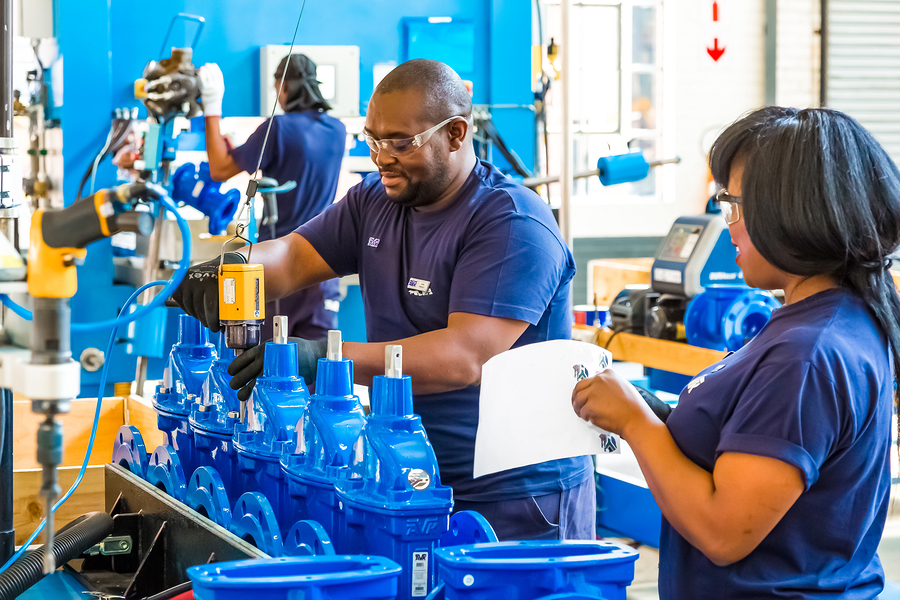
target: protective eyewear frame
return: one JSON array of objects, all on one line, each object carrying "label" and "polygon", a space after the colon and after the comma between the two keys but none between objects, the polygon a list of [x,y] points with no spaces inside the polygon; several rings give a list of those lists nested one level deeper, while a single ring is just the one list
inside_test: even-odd
[{"label": "protective eyewear frame", "polygon": [[721,209],[724,218],[727,224],[733,224],[739,221],[742,217],[742,197],[730,195],[724,187],[717,192],[715,197]]},{"label": "protective eyewear frame", "polygon": [[365,133],[363,135],[366,142],[372,152],[377,153],[384,150],[394,157],[405,155],[413,152],[427,143],[434,133],[447,124],[457,119],[468,120],[464,117],[460,116],[453,116],[418,134],[409,138],[387,139],[377,139]]}]

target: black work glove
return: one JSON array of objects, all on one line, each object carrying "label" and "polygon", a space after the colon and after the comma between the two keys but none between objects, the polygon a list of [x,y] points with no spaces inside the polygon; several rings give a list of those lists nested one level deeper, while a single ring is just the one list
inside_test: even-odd
[{"label": "black work glove", "polygon": [[[182,282],[170,298],[189,315],[197,319],[212,332],[217,332],[221,330],[218,310],[219,298],[218,270],[220,262],[218,257],[212,260],[190,267],[187,272]],[[223,264],[243,264],[247,262],[244,256],[236,252],[226,252],[224,256]]]},{"label": "black work glove", "polygon": [[657,417],[658,417],[664,424],[672,411],[672,407],[647,390],[638,386],[634,386],[645,401]]},{"label": "black work glove", "polygon": [[[257,378],[263,373],[265,344],[261,344],[245,351],[236,357],[228,367],[228,373],[232,376],[230,387],[237,391],[238,400],[245,401],[249,399]],[[323,340],[310,340],[294,337],[288,337],[288,342],[293,342],[297,344],[298,361],[298,375],[304,378],[308,387],[315,383],[318,360],[326,356],[327,342]]]}]

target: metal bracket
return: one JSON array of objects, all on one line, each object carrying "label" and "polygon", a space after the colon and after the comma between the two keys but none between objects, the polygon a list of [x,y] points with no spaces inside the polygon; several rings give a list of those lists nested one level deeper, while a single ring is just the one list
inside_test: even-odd
[{"label": "metal bracket", "polygon": [[128,554],[132,551],[133,541],[130,535],[123,536],[109,536],[101,542],[83,553],[87,555],[94,556],[98,554],[105,556]]}]

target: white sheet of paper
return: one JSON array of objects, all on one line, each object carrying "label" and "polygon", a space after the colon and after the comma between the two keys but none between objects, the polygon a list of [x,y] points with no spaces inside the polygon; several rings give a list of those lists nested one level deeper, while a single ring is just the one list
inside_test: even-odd
[{"label": "white sheet of paper", "polygon": [[483,366],[480,399],[479,423],[476,437],[473,474],[475,478],[492,473],[555,459],[609,452],[604,446],[605,436],[601,439],[600,430],[577,416],[571,405],[572,391],[578,380],[602,371],[612,362],[610,353],[597,345],[569,340],[552,340],[528,345],[504,352],[492,358]]}]

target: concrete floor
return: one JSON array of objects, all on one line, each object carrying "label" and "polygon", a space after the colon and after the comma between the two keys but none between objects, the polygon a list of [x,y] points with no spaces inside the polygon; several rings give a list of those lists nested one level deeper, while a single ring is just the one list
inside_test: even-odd
[{"label": "concrete floor", "polygon": [[[878,550],[887,580],[900,583],[900,490],[895,486],[894,494],[881,544]],[[635,578],[632,584],[627,590],[626,600],[659,600],[657,585],[659,554],[657,550],[642,545],[639,549],[640,556],[635,565]]]}]

